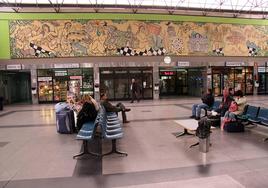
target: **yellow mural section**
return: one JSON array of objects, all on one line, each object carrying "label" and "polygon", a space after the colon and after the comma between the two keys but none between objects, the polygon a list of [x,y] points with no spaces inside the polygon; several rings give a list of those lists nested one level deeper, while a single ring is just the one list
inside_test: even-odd
[{"label": "yellow mural section", "polygon": [[148,56],[161,55],[212,56],[268,56],[268,26],[204,23],[182,22],[160,21],[137,21],[115,20],[17,20],[13,20],[9,22],[10,33],[11,55],[12,58],[52,57],[96,56]]}]

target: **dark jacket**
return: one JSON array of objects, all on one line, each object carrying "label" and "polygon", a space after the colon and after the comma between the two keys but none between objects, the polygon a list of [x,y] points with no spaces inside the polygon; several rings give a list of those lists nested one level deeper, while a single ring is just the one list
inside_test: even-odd
[{"label": "dark jacket", "polygon": [[93,103],[91,103],[85,102],[83,105],[82,109],[79,112],[77,116],[77,129],[80,130],[82,128],[83,124],[89,121],[95,121],[98,112],[97,112]]},{"label": "dark jacket", "polygon": [[224,96],[222,99],[221,106],[222,104],[222,109],[227,110],[228,110],[230,106],[232,101],[234,101],[233,97],[229,95],[228,95],[225,101],[224,100]]},{"label": "dark jacket", "polygon": [[214,102],[214,96],[211,94],[206,94],[201,98],[203,103],[208,105],[209,107],[213,106]]},{"label": "dark jacket", "polygon": [[138,84],[135,82],[133,83],[132,84],[132,91],[133,93],[138,92],[140,92],[140,88]]},{"label": "dark jacket", "polygon": [[121,108],[113,105],[107,100],[101,100],[101,105],[103,105],[106,111],[109,112],[117,112],[121,111]]}]

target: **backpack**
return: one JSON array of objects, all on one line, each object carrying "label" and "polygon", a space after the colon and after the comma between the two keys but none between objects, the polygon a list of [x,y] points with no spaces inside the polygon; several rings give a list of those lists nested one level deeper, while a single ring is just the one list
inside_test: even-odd
[{"label": "backpack", "polygon": [[204,117],[200,119],[198,123],[198,126],[196,132],[196,136],[202,139],[207,138],[210,136],[210,129],[211,125],[207,118],[208,117]]}]

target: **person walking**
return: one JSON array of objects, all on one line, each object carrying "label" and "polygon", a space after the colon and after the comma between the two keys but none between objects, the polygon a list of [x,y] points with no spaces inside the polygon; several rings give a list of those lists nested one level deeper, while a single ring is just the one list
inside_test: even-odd
[{"label": "person walking", "polygon": [[130,87],[131,91],[131,99],[132,97],[131,103],[133,103],[136,97],[138,103],[140,99],[140,88],[138,84],[135,80],[134,77],[131,81],[131,89]]}]

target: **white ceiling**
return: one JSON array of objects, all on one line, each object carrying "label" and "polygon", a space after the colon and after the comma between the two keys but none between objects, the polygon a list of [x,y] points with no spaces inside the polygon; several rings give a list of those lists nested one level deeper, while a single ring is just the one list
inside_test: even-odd
[{"label": "white ceiling", "polygon": [[46,12],[49,8],[57,12],[68,12],[67,9],[70,9],[75,12],[79,12],[78,8],[79,9],[88,9],[90,8],[95,10],[98,9],[112,9],[116,9],[115,13],[116,12],[120,12],[120,8],[123,9],[136,10],[132,12],[142,12],[142,14],[145,9],[148,12],[152,11],[156,9],[160,11],[165,11],[170,14],[176,13],[176,11],[193,11],[197,11],[202,12],[203,15],[207,15],[211,12],[215,14],[216,11],[219,16],[223,13],[232,13],[232,15],[236,17],[241,14],[256,15],[262,15],[263,17],[267,17],[268,11],[268,0],[108,0],[110,1],[104,0],[0,0],[0,11],[8,10],[9,9],[18,12],[29,12],[42,8],[42,11]]}]

